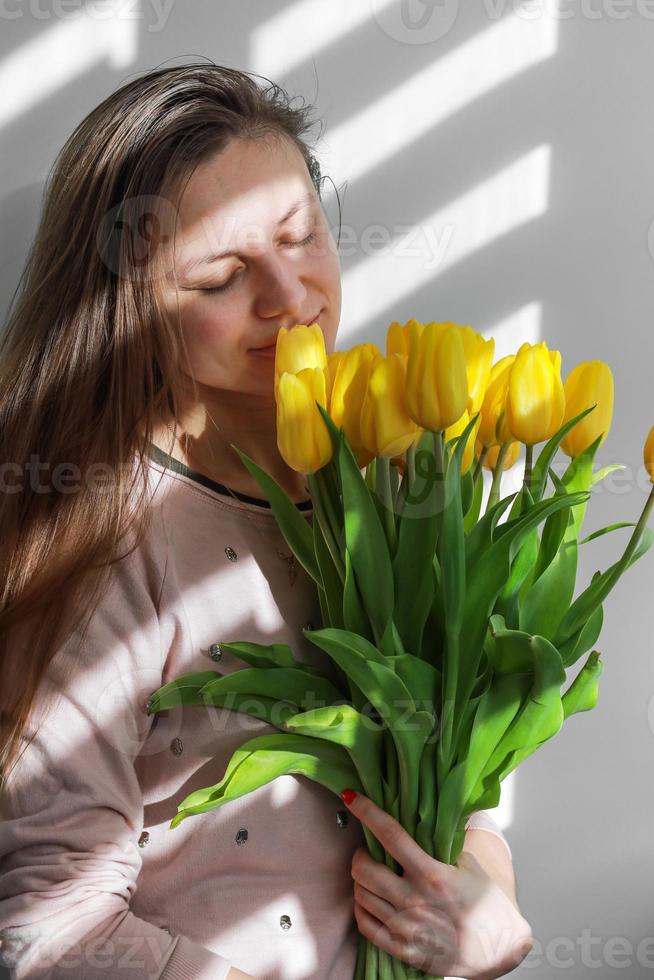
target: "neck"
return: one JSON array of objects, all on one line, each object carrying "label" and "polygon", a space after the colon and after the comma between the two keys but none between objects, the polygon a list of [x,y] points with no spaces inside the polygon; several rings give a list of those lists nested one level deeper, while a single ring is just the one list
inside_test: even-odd
[{"label": "neck", "polygon": [[166,452],[195,470],[235,490],[259,497],[265,497],[263,490],[241,461],[231,443],[253,460],[276,481],[294,502],[305,500],[309,495],[305,476],[291,469],[282,458],[277,447],[276,422],[276,405],[273,399],[207,389],[197,401],[182,410],[173,436],[174,421],[170,417],[163,418],[153,434],[153,442]]}]

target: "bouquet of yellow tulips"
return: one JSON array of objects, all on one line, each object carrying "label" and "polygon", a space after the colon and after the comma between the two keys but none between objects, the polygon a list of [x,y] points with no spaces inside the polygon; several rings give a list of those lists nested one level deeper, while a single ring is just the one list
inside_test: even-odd
[{"label": "bouquet of yellow tulips", "polygon": [[[362,792],[396,818],[430,856],[454,865],[462,849],[468,815],[499,804],[501,781],[541,745],[559,732],[566,717],[595,707],[602,664],[594,647],[603,625],[603,602],[620,577],[653,543],[647,520],[654,501],[654,487],[636,524],[621,522],[579,537],[592,486],[618,466],[592,471],[595,453],[611,427],[614,382],[608,365],[595,360],[577,365],[562,383],[560,352],[529,343],[493,364],[494,344],[467,326],[413,321],[388,327],[385,355],[371,342],[327,355],[319,324],[297,325],[278,337],[275,370],[278,448],[289,466],[306,475],[314,507],[311,525],[268,473],[234,447],[265,493],[288,544],[318,588],[323,628],[304,631],[307,639],[328,655],[329,672],[296,660],[287,644],[220,643],[249,667],[225,676],[214,670],[174,679],[151,696],[151,712],[186,704],[228,705],[269,721],[279,732],[252,738],[234,752],[220,783],[187,796],[170,825],[229,802],[286,773],[302,774],[338,793],[346,786]],[[622,555],[575,595],[579,545],[625,526],[634,528]],[[355,978],[423,976],[361,937]],[[521,444],[525,446],[524,480],[518,492],[501,497],[501,474],[516,462]],[[397,871],[397,864],[364,825],[370,855]],[[654,483],[654,426],[645,443],[644,462]],[[571,459],[561,476],[551,466],[559,448]],[[483,467],[494,473],[483,514]],[[564,693],[567,670],[584,660]],[[532,448],[545,443],[535,459]]]}]

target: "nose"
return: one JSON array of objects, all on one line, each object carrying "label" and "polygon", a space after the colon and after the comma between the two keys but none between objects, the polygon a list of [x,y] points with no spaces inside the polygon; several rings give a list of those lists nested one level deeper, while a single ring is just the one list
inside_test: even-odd
[{"label": "nose", "polygon": [[285,256],[273,258],[260,277],[258,293],[255,308],[257,315],[267,319],[279,318],[278,327],[290,328],[297,322],[306,305],[307,291],[299,271]]}]

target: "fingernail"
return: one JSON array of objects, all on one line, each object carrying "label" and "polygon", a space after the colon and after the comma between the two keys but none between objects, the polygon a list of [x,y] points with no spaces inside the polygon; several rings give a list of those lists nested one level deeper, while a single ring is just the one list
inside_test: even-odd
[{"label": "fingernail", "polygon": [[353,790],[349,788],[346,788],[339,794],[346,805],[350,805],[356,797],[357,793]]}]

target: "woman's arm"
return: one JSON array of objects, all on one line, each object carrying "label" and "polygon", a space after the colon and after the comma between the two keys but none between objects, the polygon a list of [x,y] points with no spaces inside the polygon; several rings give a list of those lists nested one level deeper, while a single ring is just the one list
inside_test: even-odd
[{"label": "woman's arm", "polygon": [[519,910],[516,891],[516,884],[512,861],[507,848],[496,835],[482,828],[471,828],[466,831],[462,853],[467,851],[473,855],[492,880],[501,887]]},{"label": "woman's arm", "polygon": [[152,564],[138,548],[114,566],[109,585],[92,617],[81,645],[75,635],[58,649],[45,675],[36,708],[38,717],[29,719],[33,733],[0,795],[0,961],[14,971],[15,980],[31,980],[46,971],[51,980],[105,980],[109,976],[129,975],[132,980],[220,980],[230,975],[231,962],[184,935],[173,935],[130,910],[142,862],[139,838],[143,827],[144,803],[135,763],[154,720],[144,711],[147,694],[161,686],[164,652],[158,612],[151,595]]}]

